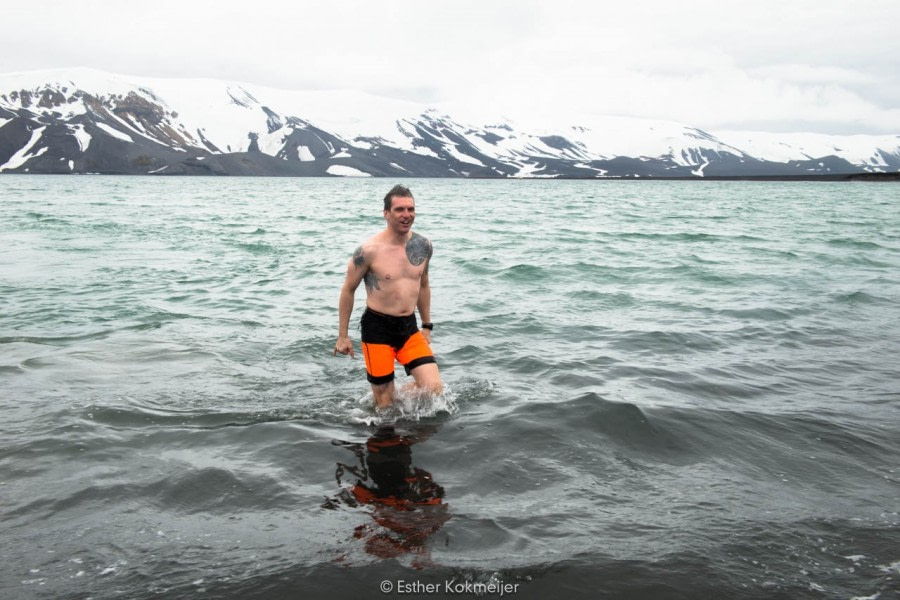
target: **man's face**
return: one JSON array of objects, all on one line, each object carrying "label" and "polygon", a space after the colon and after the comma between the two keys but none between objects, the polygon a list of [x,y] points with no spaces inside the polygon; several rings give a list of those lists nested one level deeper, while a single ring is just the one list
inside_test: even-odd
[{"label": "man's face", "polygon": [[384,211],[384,215],[389,228],[400,234],[405,234],[411,229],[415,216],[415,212],[414,199],[407,197],[393,197],[390,211]]}]

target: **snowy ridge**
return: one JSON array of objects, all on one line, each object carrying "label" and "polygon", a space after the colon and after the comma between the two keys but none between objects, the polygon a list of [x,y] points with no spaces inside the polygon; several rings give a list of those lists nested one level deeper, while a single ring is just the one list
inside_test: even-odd
[{"label": "snowy ridge", "polygon": [[502,115],[477,114],[449,106],[434,107],[347,91],[288,91],[242,83],[203,79],[192,80],[135,78],[86,69],[0,74],[0,172],[61,173],[210,174],[324,176],[619,177],[782,175],[900,171],[900,136],[838,136],[744,132],[706,132],[680,123],[612,116],[570,115],[558,124],[517,122]]},{"label": "snowy ridge", "polygon": [[723,131],[716,134],[719,138],[746,149],[749,154],[775,161],[786,162],[793,160],[804,160],[833,155],[848,161],[853,164],[866,165],[875,169],[891,170],[890,157],[892,147],[894,155],[900,143],[900,135],[890,136],[877,136],[861,135],[839,136],[809,133],[792,134],[788,135],[760,132]]}]

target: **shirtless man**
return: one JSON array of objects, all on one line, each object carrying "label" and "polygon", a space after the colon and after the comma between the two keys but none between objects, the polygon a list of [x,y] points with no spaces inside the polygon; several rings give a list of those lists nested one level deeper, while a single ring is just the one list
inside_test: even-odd
[{"label": "shirtless man", "polygon": [[[413,377],[415,388],[438,395],[444,387],[430,345],[432,325],[430,321],[430,291],[428,275],[432,246],[429,240],[411,230],[415,217],[414,199],[408,188],[397,185],[384,198],[385,229],[362,244],[354,253],[348,264],[346,278],[339,299],[339,336],[333,352],[354,356],[354,349],[348,333],[355,292],[361,282],[366,283],[367,307],[361,319],[362,345],[368,380],[371,384],[376,406],[382,408],[392,405],[394,392],[394,361],[398,360]],[[417,326],[415,312],[416,307],[422,320],[422,331]]]}]

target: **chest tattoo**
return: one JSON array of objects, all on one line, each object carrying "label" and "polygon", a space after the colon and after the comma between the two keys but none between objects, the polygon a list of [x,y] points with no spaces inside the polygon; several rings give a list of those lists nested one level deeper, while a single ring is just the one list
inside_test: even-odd
[{"label": "chest tattoo", "polygon": [[363,278],[365,286],[369,290],[379,290],[381,289],[379,285],[380,278],[371,270],[366,272]]}]

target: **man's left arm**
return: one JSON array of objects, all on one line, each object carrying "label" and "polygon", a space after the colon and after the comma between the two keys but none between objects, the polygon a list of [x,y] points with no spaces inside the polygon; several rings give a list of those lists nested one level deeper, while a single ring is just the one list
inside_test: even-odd
[{"label": "man's left arm", "polygon": [[[431,294],[429,278],[429,270],[430,260],[425,264],[425,268],[421,276],[419,292],[417,300],[417,307],[419,314],[422,323],[431,323],[430,309],[431,299]],[[427,329],[422,329],[423,336],[430,344],[431,340],[431,330]]]}]

